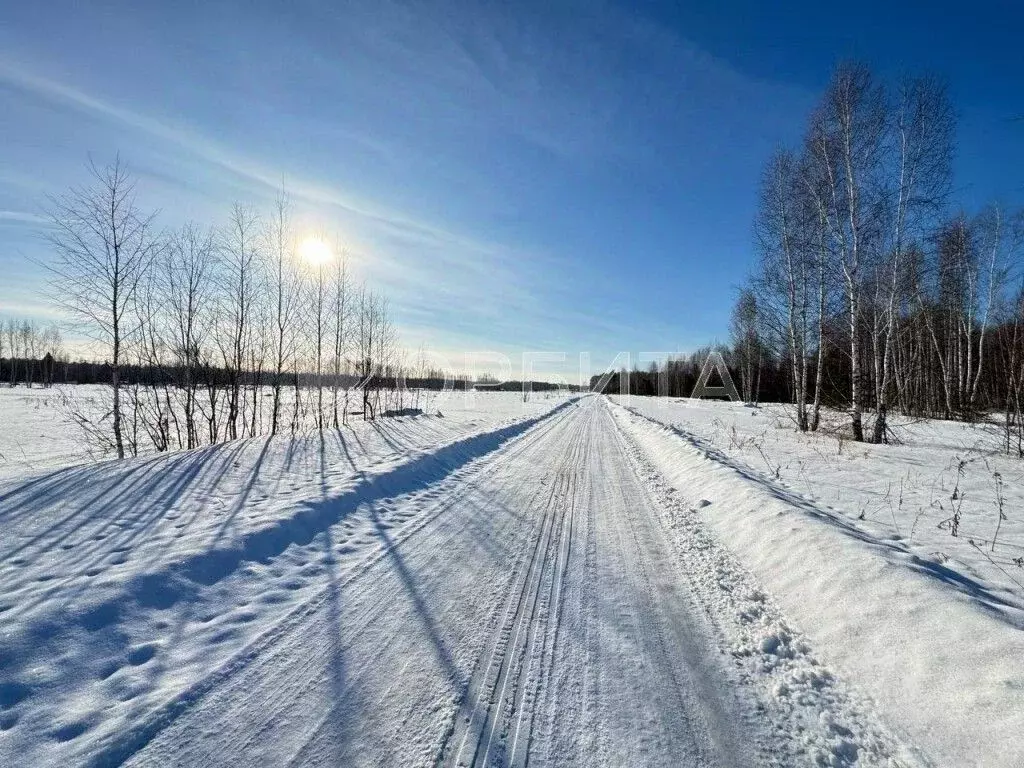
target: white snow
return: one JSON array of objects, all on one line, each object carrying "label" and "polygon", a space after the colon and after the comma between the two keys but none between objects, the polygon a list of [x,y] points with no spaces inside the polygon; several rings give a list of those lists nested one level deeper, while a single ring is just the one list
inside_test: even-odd
[{"label": "white snow", "polygon": [[[630,404],[675,425],[670,428],[597,397],[570,398],[491,393],[452,398],[433,415],[354,423],[341,431],[242,440],[188,452],[52,468],[80,459],[58,418],[19,407],[25,390],[0,390],[0,412],[15,420],[0,431],[1,450],[43,438],[0,482],[0,765],[525,765],[1019,765],[1024,715],[1020,596],[974,566],[947,531],[895,542],[879,516],[859,521],[841,510],[876,491],[881,474],[907,477],[900,456],[926,474],[952,426],[938,425],[931,447],[877,447],[811,465],[828,438],[811,445],[784,429],[747,428],[744,421],[773,424],[783,411],[712,404]],[[988,466],[1006,471],[1007,514],[999,541],[1019,542],[1019,498],[1009,462],[987,453]],[[983,488],[979,459],[957,474],[970,499]],[[905,482],[904,506],[919,505],[924,482]],[[940,562],[921,551],[947,539],[952,553]],[[845,482],[834,510],[823,505],[834,480]],[[963,529],[984,513],[964,503]],[[897,504],[890,514],[902,531],[908,513]]]},{"label": "white snow", "polygon": [[[322,589],[324,573],[352,568],[384,551],[379,529],[399,525],[414,514],[407,508],[370,515],[362,509],[368,501],[420,491],[481,453],[490,451],[566,402],[564,398],[538,396],[526,404],[516,393],[479,393],[470,398],[452,395],[440,416],[388,419],[318,436],[254,438],[181,453],[80,465],[54,471],[24,471],[19,479],[0,484],[0,763],[50,764],[108,752],[133,733],[128,724],[172,701]],[[6,441],[43,437],[32,464],[37,468],[83,456],[62,448],[58,435],[70,432],[55,414],[43,419],[33,412],[29,421],[6,431]],[[318,537],[329,531],[333,547],[326,554]],[[0,390],[5,395],[24,398],[26,390]]]},{"label": "white snow", "polygon": [[[34,471],[85,462],[96,458],[75,427],[63,418],[60,405],[62,388],[33,388],[0,386],[0,481],[22,477]],[[96,388],[85,386],[76,389],[84,401],[89,401]]]},{"label": "white snow", "polygon": [[[835,438],[799,436],[791,431],[781,408],[752,409],[732,404],[657,401],[633,397],[616,415],[620,424],[641,443],[669,485],[681,492],[699,517],[768,590],[784,613],[808,637],[820,658],[872,700],[889,723],[939,765],[1019,766],[1024,763],[1024,746],[1016,735],[1024,732],[1024,615],[1012,568],[996,569],[968,543],[934,526],[941,512],[927,505],[931,486],[951,492],[948,455],[981,456],[974,471],[960,476],[968,499],[983,495],[984,472],[1001,471],[1007,479],[1008,506],[999,546],[1021,545],[1020,468],[985,448],[984,432],[945,424],[907,425],[902,446],[845,446],[840,457]],[[901,509],[895,500],[890,529],[878,514],[858,521],[859,511],[896,478],[909,476]],[[982,525],[985,503],[964,504],[964,529]],[[786,645],[771,633],[763,640],[762,649]],[[780,695],[794,690],[788,679],[779,684]],[[907,534],[907,540],[895,535],[895,526]]]}]

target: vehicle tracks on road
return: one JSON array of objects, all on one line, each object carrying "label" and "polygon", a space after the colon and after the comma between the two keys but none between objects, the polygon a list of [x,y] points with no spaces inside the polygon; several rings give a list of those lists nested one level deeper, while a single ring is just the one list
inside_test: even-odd
[{"label": "vehicle tracks on road", "polygon": [[[239,655],[228,669],[204,679],[173,711],[129,751],[132,765],[230,765],[235,762],[288,765],[451,765],[474,766],[582,765],[753,765],[755,754],[733,732],[750,727],[736,709],[733,682],[722,670],[722,650],[707,630],[705,617],[694,604],[658,523],[658,509],[624,452],[617,426],[600,398],[590,397],[568,407],[493,451],[414,493],[370,503],[364,513],[376,526],[380,548],[348,571],[327,577],[332,582]],[[387,516],[394,511],[403,524],[387,527]]]},{"label": "vehicle tracks on road", "polygon": [[490,643],[485,662],[478,666],[456,718],[455,727],[441,756],[441,763],[474,766],[526,764],[541,684],[549,677],[553,648],[557,641],[563,586],[572,538],[579,478],[579,468],[584,462],[586,420],[577,416],[575,426],[567,437],[568,447],[560,461],[541,516],[540,533],[505,602],[498,630]]}]

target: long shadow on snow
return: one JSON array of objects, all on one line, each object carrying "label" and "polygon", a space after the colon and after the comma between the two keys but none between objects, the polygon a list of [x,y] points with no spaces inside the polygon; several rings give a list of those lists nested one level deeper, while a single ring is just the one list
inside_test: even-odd
[{"label": "long shadow on snow", "polygon": [[461,674],[450,652],[442,639],[440,628],[419,587],[416,578],[407,565],[404,558],[395,546],[394,541],[388,533],[380,518],[376,507],[371,507],[370,514],[377,535],[380,539],[391,562],[424,625],[439,662],[451,681],[455,682],[461,678]]},{"label": "long shadow on snow", "polygon": [[186,558],[173,566],[135,579],[129,588],[129,597],[145,607],[168,608],[198,586],[213,585],[234,572],[244,562],[258,561],[265,562],[277,556],[293,544],[307,545],[317,534],[338,523],[361,504],[414,492],[439,481],[475,459],[494,451],[507,441],[561,410],[562,404],[543,415],[496,430],[460,440],[431,453],[422,454],[391,470],[378,475],[364,475],[351,489],[336,497],[297,505],[291,515],[268,526],[246,533],[238,539]]},{"label": "long shadow on snow", "polygon": [[236,456],[246,445],[240,442],[206,447],[171,457],[170,474],[167,454],[131,460],[127,468],[117,467],[114,463],[68,468],[39,479],[44,482],[31,481],[4,494],[0,501],[0,522],[13,520],[23,515],[47,513],[50,507],[75,498],[87,487],[92,493],[83,500],[76,500],[69,511],[42,530],[1,555],[0,560],[12,558],[38,545],[43,552],[52,550],[86,527],[99,526],[93,533],[102,533],[113,525],[127,521],[110,512],[120,512],[123,500],[136,499],[135,522],[152,514],[162,515],[185,488],[191,485],[201,476],[214,474],[211,488],[215,488]]},{"label": "long shadow on snow", "polygon": [[624,407],[629,413],[680,437],[709,459],[729,468],[773,497],[805,513],[838,529],[844,534],[889,556],[897,555],[889,560],[918,573],[937,580],[959,592],[997,619],[1016,628],[1024,628],[1024,620],[1012,614],[1021,612],[1020,606],[999,596],[981,582],[942,564],[924,559],[910,552],[908,548],[896,542],[884,541],[860,529],[852,522],[819,507],[812,502],[781,486],[744,464],[733,459],[698,437],[676,425],[666,424],[649,417],[630,407]]},{"label": "long shadow on snow", "polygon": [[[217,487],[231,465],[250,441],[237,441],[237,443],[200,449],[173,457],[169,465],[166,456],[139,461],[125,473],[116,472],[97,481],[101,490],[44,531],[0,556],[1,563],[34,547],[33,557],[55,549],[64,542],[90,527],[89,539],[78,542],[63,558],[69,569],[68,576],[52,580],[44,591],[28,602],[20,602],[23,608],[34,607],[60,593],[70,600],[89,589],[89,583],[84,581],[65,592],[80,573],[104,565],[111,554],[129,549],[172,509],[186,489],[201,481],[210,483],[210,490]],[[118,606],[103,604],[96,608],[96,616],[116,617]],[[47,494],[41,498],[34,494],[25,503],[48,503]],[[16,588],[23,583],[13,579],[5,587]],[[152,585],[150,577],[141,577],[139,584]],[[166,607],[158,596],[152,596],[157,602],[154,607]],[[266,445],[258,458],[258,465],[266,453]],[[132,499],[144,499],[144,503],[132,504]]]}]

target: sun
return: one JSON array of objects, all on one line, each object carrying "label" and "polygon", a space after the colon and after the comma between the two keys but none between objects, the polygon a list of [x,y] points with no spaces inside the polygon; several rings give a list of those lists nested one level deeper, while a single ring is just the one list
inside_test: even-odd
[{"label": "sun", "polygon": [[331,261],[332,257],[332,250],[329,244],[321,238],[314,236],[309,236],[300,243],[299,250],[299,254],[304,261],[313,266],[321,266]]}]

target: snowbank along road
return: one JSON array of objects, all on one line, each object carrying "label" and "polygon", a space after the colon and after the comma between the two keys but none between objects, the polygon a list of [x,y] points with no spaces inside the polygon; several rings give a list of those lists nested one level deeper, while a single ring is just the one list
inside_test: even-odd
[{"label": "snowbank along road", "polygon": [[[189,560],[187,592],[171,579],[159,588],[179,589],[177,600],[141,599],[116,630],[133,636],[126,661],[90,677],[88,661],[60,662],[79,671],[50,679],[48,721],[30,709],[33,691],[28,666],[52,663],[45,651],[2,668],[0,761],[101,765],[610,765],[614,766],[881,765],[929,764],[825,666],[752,579],[703,528],[690,500],[663,484],[611,404],[593,395],[561,405],[522,427],[418,459],[397,484],[371,478],[351,510],[327,491],[303,516],[304,532],[275,547],[254,535],[224,558]],[[208,666],[187,665],[159,642],[143,643],[145,632],[202,621],[210,605],[245,594],[231,627],[211,636]],[[104,682],[140,669],[163,679],[138,706],[127,682],[116,689]],[[230,633],[243,632],[230,654],[213,651]],[[74,724],[54,728],[54,717]]]}]

